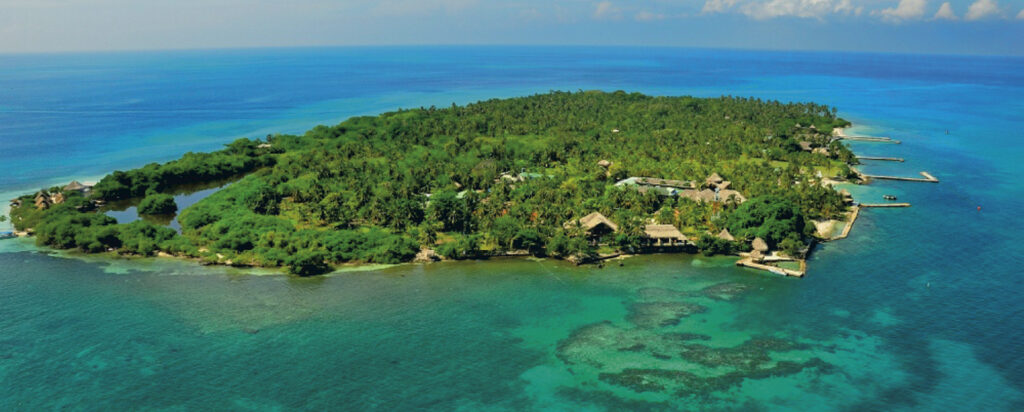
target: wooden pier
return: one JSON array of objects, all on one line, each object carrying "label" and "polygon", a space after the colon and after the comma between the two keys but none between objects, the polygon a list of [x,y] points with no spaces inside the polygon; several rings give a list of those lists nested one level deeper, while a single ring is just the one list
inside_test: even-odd
[{"label": "wooden pier", "polygon": [[827,241],[831,241],[835,240],[844,239],[849,236],[849,234],[853,227],[859,215],[860,210],[860,206],[852,206],[850,214],[847,219],[846,225],[845,225],[841,234],[827,239]]},{"label": "wooden pier", "polygon": [[859,207],[864,208],[902,208],[911,207],[911,203],[883,203],[881,204],[860,204]]},{"label": "wooden pier", "polygon": [[883,157],[863,156],[855,156],[859,160],[870,160],[885,161],[889,161],[904,162],[905,160],[904,158],[892,157]]},{"label": "wooden pier", "polygon": [[868,175],[862,175],[870,179],[887,180],[907,181],[916,182],[921,182],[938,183],[939,180],[927,172],[923,171],[919,173],[925,178],[900,177],[894,176]]},{"label": "wooden pier", "polygon": [[839,139],[849,140],[856,141],[873,142],[884,143],[899,144],[902,143],[898,140],[893,139],[889,137],[880,137],[858,136],[838,136]]},{"label": "wooden pier", "polygon": [[767,271],[781,275],[797,277],[803,277],[806,272],[806,262],[802,260],[799,260],[801,270],[794,270],[777,267],[754,262],[750,257],[745,257],[734,263],[738,266]]}]

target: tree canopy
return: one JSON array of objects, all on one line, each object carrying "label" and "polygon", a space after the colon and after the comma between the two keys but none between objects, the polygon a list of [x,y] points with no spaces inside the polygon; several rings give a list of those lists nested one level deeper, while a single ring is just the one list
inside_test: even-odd
[{"label": "tree canopy", "polygon": [[[239,139],[216,153],[187,153],[179,160],[109,174],[94,187],[93,200],[143,199],[139,211],[166,211],[175,203],[166,196],[177,185],[245,176],[179,213],[182,232],[144,222],[122,225],[89,208],[84,198],[38,211],[30,199],[11,213],[16,227],[35,227],[39,244],[90,251],[115,250],[146,255],[159,251],[220,262],[283,267],[299,275],[317,274],[343,262],[393,263],[411,260],[422,246],[451,258],[470,258],[492,251],[513,249],[557,256],[594,254],[594,246],[562,223],[597,211],[619,224],[620,231],[604,243],[623,248],[636,247],[647,221],[672,225],[711,252],[729,253],[740,246],[702,238],[726,227],[741,241],[760,236],[773,246],[806,241],[809,219],[835,217],[846,209],[838,193],[820,184],[821,176],[846,176],[853,158],[848,148],[830,138],[832,129],[849,125],[830,106],[725,96],[717,98],[653,97],[633,92],[555,92],[519,98],[488,100],[464,106],[420,108],[352,118],[334,126],[318,126],[300,136],[272,135],[263,140]],[[617,180],[633,176],[700,181],[717,172],[749,201],[706,202],[614,185]],[[800,141],[829,149],[827,154],[802,151]]]}]

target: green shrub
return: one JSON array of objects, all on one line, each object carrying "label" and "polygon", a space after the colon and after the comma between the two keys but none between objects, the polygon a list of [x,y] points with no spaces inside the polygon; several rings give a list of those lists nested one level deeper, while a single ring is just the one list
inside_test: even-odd
[{"label": "green shrub", "polygon": [[144,215],[166,215],[175,213],[178,209],[173,196],[166,194],[153,194],[144,198],[138,207],[138,213]]}]

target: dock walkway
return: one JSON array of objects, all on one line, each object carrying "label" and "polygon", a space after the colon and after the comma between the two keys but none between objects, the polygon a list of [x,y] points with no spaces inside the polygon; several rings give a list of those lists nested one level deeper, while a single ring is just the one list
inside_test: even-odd
[{"label": "dock walkway", "polygon": [[900,208],[911,207],[911,203],[883,203],[881,204],[860,204],[859,206],[862,208]]},{"label": "dock walkway", "polygon": [[889,137],[880,137],[858,136],[837,136],[838,139],[857,141],[872,142],[885,143],[898,144],[902,143],[898,140],[896,140]]},{"label": "dock walkway", "polygon": [[745,267],[772,272],[773,273],[796,277],[803,277],[806,272],[806,262],[802,260],[799,261],[801,270],[796,270],[786,269],[768,265],[753,262],[753,260],[749,257],[744,257],[736,262],[737,266]]},{"label": "dock walkway", "polygon": [[885,161],[889,161],[904,162],[905,160],[904,158],[892,157],[884,157],[864,156],[855,156],[859,160],[870,160]]},{"label": "dock walkway", "polygon": [[863,176],[870,179],[885,180],[893,180],[902,181],[919,182],[938,183],[939,181],[938,179],[928,173],[928,172],[923,171],[919,173],[925,178],[900,177],[896,176],[872,175],[868,175],[864,174]]}]

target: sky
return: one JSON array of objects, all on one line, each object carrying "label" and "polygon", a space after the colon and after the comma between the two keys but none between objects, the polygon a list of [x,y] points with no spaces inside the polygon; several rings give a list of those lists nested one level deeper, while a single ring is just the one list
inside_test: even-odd
[{"label": "sky", "polygon": [[824,50],[958,54],[1024,55],[1024,0],[507,0],[45,0],[0,0],[0,53],[316,46],[393,45],[626,45],[791,50]]}]

